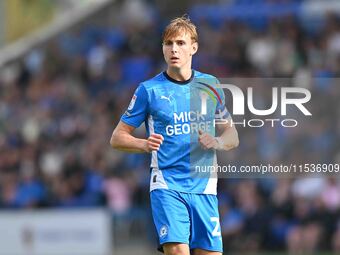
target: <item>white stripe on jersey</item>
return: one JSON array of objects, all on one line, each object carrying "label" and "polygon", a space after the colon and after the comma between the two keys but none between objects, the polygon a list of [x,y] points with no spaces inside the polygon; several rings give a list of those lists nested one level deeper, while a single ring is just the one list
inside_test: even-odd
[{"label": "white stripe on jersey", "polygon": [[[157,151],[152,151],[151,166],[152,169],[150,181],[150,192],[155,189],[163,188],[164,189],[168,189],[168,187],[165,181],[161,170],[159,170],[158,162],[158,158]],[[148,119],[149,133],[150,135],[154,133],[154,122],[152,117],[150,113]]]},{"label": "white stripe on jersey", "polygon": [[[151,168],[157,168],[157,169],[159,168],[158,164],[158,160],[157,151],[152,151],[151,166]],[[154,134],[154,123],[151,113],[148,118],[149,134]]]},{"label": "white stripe on jersey", "polygon": [[[204,191],[203,194],[211,194],[216,195],[217,193],[217,184],[218,178],[217,173],[216,171],[212,171],[211,170],[210,175],[208,182]],[[213,163],[213,165],[214,169],[218,169],[217,166],[218,166],[217,161],[217,157],[215,152]]]},{"label": "white stripe on jersey", "polygon": [[152,190],[159,189],[168,189],[168,185],[166,183],[162,173],[162,170],[156,169],[158,168],[153,168],[151,173],[150,184],[150,193]]}]

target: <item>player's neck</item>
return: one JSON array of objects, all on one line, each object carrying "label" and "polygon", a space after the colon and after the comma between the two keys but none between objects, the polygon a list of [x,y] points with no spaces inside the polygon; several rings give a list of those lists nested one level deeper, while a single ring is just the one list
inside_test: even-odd
[{"label": "player's neck", "polygon": [[166,72],[171,78],[177,81],[186,81],[190,79],[192,75],[192,70],[191,68],[181,69],[176,69],[168,68]]}]

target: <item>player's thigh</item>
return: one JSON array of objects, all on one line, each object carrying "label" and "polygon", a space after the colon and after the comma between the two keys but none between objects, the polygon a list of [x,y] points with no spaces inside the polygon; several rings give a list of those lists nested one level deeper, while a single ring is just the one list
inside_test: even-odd
[{"label": "player's thigh", "polygon": [[[193,195],[191,200],[195,202],[191,206],[191,216],[192,220],[191,231],[191,236],[190,245],[191,249],[199,249],[203,251],[217,252],[212,254],[219,254],[223,252],[223,248],[218,209],[218,204],[217,197],[213,195]],[[211,253],[201,253],[204,254],[209,254]]]},{"label": "player's thigh", "polygon": [[190,251],[189,246],[188,244],[178,243],[165,243],[163,246],[164,254],[167,255],[190,255]]},{"label": "player's thigh", "polygon": [[164,189],[156,189],[151,192],[150,197],[153,218],[156,228],[159,239],[160,247],[167,243],[176,243],[189,244],[190,230],[190,216],[186,206],[185,201],[181,197],[179,193],[175,191]]},{"label": "player's thigh", "polygon": [[220,252],[211,251],[200,249],[194,249],[193,251],[193,255],[222,255],[222,253]]}]

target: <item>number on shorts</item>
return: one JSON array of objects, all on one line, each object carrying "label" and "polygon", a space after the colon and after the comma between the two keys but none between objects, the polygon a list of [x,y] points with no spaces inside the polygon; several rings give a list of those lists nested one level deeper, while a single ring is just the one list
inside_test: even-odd
[{"label": "number on shorts", "polygon": [[212,235],[215,236],[221,236],[220,227],[219,218],[217,217],[212,217],[210,218],[211,222],[214,222],[215,224],[214,230],[212,231]]}]

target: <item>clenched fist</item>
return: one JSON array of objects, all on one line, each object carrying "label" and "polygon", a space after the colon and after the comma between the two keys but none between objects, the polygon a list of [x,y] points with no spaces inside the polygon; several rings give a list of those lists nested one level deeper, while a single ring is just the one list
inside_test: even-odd
[{"label": "clenched fist", "polygon": [[201,130],[199,130],[199,136],[198,140],[202,148],[206,150],[209,149],[219,149],[220,147],[220,145],[217,138],[210,135],[211,134],[206,133]]},{"label": "clenched fist", "polygon": [[149,136],[147,140],[147,152],[156,151],[158,151],[160,147],[160,146],[163,142],[164,141],[164,137],[162,135],[153,133]]}]

